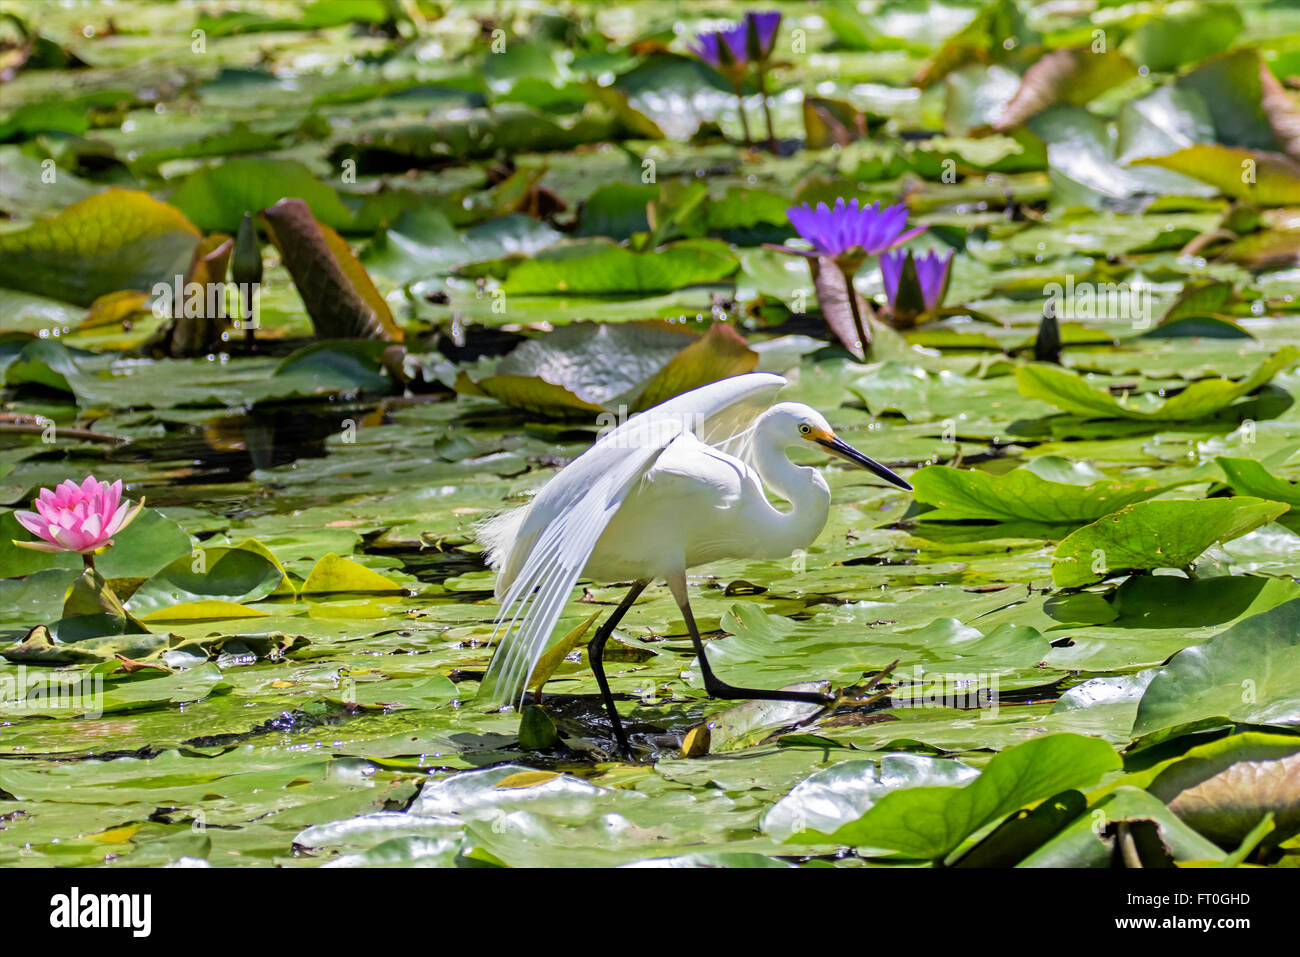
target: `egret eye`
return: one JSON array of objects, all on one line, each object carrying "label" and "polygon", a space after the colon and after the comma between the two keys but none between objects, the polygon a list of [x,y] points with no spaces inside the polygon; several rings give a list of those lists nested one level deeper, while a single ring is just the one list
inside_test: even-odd
[{"label": "egret eye", "polygon": [[811,432],[811,427],[806,424],[800,424],[799,429],[800,433],[806,435]]}]

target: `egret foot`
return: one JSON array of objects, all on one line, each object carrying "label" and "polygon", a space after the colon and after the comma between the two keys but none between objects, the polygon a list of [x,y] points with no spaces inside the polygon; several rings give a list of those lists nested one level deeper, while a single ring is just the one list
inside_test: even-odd
[{"label": "egret foot", "polygon": [[605,644],[615,628],[647,585],[645,580],[633,584],[614,613],[602,624],[588,646],[588,659],[596,678],[621,752],[626,760],[631,761],[635,760],[615,704],[603,667],[603,653]]},{"label": "egret foot", "polygon": [[679,608],[689,631],[697,656],[706,692],[712,697],[723,699],[782,700],[822,705],[830,704],[838,700],[838,695],[822,692],[808,692],[743,688],[729,685],[717,678],[708,662],[704,646],[687,597],[684,574],[679,583],[670,580],[669,584],[678,599]]}]

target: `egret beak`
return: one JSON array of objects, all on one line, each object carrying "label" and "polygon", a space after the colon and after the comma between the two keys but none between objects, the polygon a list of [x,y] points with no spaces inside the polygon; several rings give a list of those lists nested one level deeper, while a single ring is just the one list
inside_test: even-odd
[{"label": "egret beak", "polygon": [[815,436],[814,441],[835,455],[861,468],[868,470],[883,479],[905,490],[912,491],[912,487],[908,482],[888,468],[863,454],[835,435],[829,436]]}]

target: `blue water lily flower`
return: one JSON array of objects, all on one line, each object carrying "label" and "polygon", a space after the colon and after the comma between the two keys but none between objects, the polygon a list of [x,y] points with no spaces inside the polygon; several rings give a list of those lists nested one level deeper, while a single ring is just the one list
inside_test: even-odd
[{"label": "blue water lily flower", "polygon": [[814,247],[813,256],[829,256],[843,267],[855,270],[867,257],[879,254],[910,239],[924,230],[924,225],[904,233],[909,209],[901,204],[882,209],[878,202],[868,206],[860,206],[857,198],[847,202],[841,197],[832,208],[821,202],[814,208],[807,204],[787,209],[787,216],[800,235]]},{"label": "blue water lily flower", "polygon": [[746,15],[746,23],[753,27],[754,33],[757,39],[758,55],[759,60],[767,60],[771,55],[781,20],[781,13],[776,11],[770,11],[759,13],[750,13]]},{"label": "blue water lily flower", "polygon": [[775,155],[780,149],[774,133],[767,95],[766,72],[768,61],[773,51],[781,19],[779,11],[747,13],[742,21],[726,29],[700,34],[689,48],[693,54],[716,69],[730,80],[737,99],[737,106],[747,148],[753,145],[753,141],[744,107],[744,88],[746,76],[751,65],[756,67],[759,92],[767,126],[769,148]]},{"label": "blue water lily flower", "polygon": [[941,306],[947,291],[954,251],[950,249],[944,256],[934,250],[919,256],[909,251],[896,249],[882,254],[880,260],[882,280],[892,313],[901,317],[933,311]]},{"label": "blue water lily flower", "polygon": [[766,61],[771,54],[781,19],[781,13],[773,12],[748,13],[741,22],[723,30],[703,33],[698,36],[695,43],[689,46],[690,51],[717,69],[727,72],[733,69],[742,69],[752,62]]},{"label": "blue water lily flower", "polygon": [[743,23],[725,30],[702,33],[689,48],[695,55],[715,68],[725,72],[732,67],[743,67],[747,62],[747,27]]}]

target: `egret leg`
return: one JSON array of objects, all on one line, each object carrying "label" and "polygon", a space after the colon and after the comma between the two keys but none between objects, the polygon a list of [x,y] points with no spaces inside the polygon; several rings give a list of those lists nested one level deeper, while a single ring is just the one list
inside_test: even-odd
[{"label": "egret leg", "polygon": [[588,646],[588,659],[596,678],[621,751],[626,759],[632,760],[632,755],[603,667],[603,652],[605,644],[615,628],[647,585],[645,580],[633,584],[616,610],[600,627]]},{"label": "egret leg", "polygon": [[720,680],[713,672],[706,657],[705,648],[691,610],[686,589],[685,577],[682,573],[677,579],[670,578],[668,583],[676,599],[692,640],[698,658],[706,692],[713,698],[731,699],[785,700],[824,705],[837,700],[835,695],[819,692],[755,689],[732,686]]}]

